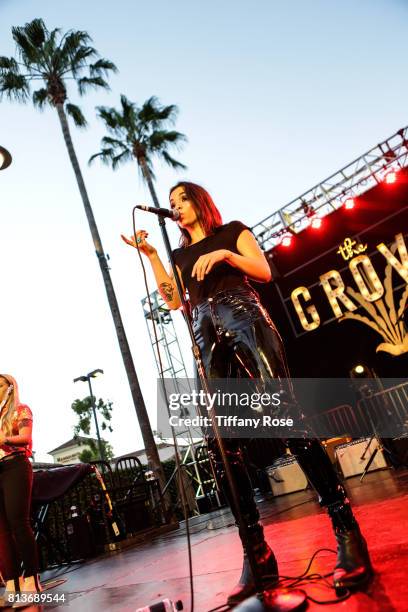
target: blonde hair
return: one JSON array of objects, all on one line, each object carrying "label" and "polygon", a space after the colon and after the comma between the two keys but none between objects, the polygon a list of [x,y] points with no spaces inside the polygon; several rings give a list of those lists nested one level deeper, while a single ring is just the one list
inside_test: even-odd
[{"label": "blonde hair", "polygon": [[4,433],[8,436],[12,434],[12,423],[13,415],[15,410],[19,404],[18,388],[15,379],[11,376],[7,374],[0,374],[0,378],[2,378],[6,380],[12,388],[1,410],[1,416],[2,414],[1,422]]}]

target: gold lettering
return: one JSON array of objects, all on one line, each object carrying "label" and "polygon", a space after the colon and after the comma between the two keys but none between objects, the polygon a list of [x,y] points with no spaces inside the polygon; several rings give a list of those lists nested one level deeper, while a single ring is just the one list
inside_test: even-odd
[{"label": "gold lettering", "polygon": [[[344,292],[345,286],[340,274],[337,270],[332,270],[320,276],[321,284],[329,300],[329,302],[336,317],[340,318],[343,314],[338,302],[340,300],[349,311],[354,311],[357,307]],[[331,284],[332,280],[335,284],[334,288]]]},{"label": "gold lettering", "polygon": [[[348,237],[344,239],[343,244],[339,246],[337,253],[341,255],[346,261],[352,258],[353,256],[366,251],[367,247],[367,244],[363,245],[364,244],[357,244],[356,241]],[[356,248],[354,248],[356,244]]]},{"label": "gold lettering", "polygon": [[[384,288],[368,256],[366,255],[360,255],[350,260],[349,267],[351,272],[362,296],[368,301],[373,302],[381,298],[384,293]],[[359,269],[360,265],[362,269],[361,273]]]},{"label": "gold lettering", "polygon": [[402,233],[398,233],[395,238],[398,251],[401,261],[397,259],[384,243],[377,244],[377,249],[383,254],[387,261],[400,275],[407,284],[408,282],[408,255],[406,247]]},{"label": "gold lettering", "polygon": [[353,255],[353,247],[356,243],[356,241],[352,241],[351,238],[345,238],[343,243],[344,244],[339,246],[337,253],[341,255],[342,256],[344,260],[346,260],[350,259]]},{"label": "gold lettering", "polygon": [[298,315],[300,321],[303,328],[307,331],[311,331],[319,327],[320,323],[320,318],[318,313],[314,305],[312,304],[306,307],[306,311],[311,317],[313,321],[308,321],[299,299],[300,294],[305,301],[311,301],[311,296],[309,290],[305,287],[298,287],[292,291],[291,296],[292,302]]}]

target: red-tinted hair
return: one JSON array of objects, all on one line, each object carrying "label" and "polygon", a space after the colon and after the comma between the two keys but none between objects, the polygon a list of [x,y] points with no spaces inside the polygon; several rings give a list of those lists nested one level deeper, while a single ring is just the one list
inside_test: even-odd
[{"label": "red-tinted hair", "polygon": [[[200,223],[206,236],[214,233],[215,229],[223,224],[222,218],[220,213],[209,193],[204,188],[197,184],[185,181],[180,181],[169,190],[169,199],[174,190],[180,187],[184,188],[187,197],[192,203]],[[189,245],[191,241],[190,235],[186,229],[180,228],[181,233],[180,246],[185,247]]]}]

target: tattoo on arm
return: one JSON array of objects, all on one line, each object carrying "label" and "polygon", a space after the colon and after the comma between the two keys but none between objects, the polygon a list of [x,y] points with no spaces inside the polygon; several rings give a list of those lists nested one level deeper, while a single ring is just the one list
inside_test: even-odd
[{"label": "tattoo on arm", "polygon": [[166,302],[170,302],[173,300],[174,292],[174,288],[172,284],[170,283],[165,283],[167,282],[159,284],[159,289],[161,295]]}]

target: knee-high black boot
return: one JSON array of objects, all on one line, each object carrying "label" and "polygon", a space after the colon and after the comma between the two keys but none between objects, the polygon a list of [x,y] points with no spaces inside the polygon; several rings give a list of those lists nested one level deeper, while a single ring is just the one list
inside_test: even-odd
[{"label": "knee-high black boot", "polygon": [[[243,459],[242,450],[237,442],[233,440],[224,440],[231,470],[234,477],[239,500],[241,513],[247,528],[247,543],[240,528],[239,533],[243,548],[244,556],[242,574],[237,584],[228,597],[227,602],[230,606],[237,603],[256,593],[255,583],[248,560],[246,546],[250,546],[253,555],[257,563],[262,580],[264,586],[276,583],[278,575],[277,563],[274,555],[264,538],[263,528],[259,520],[259,513],[254,499],[252,486]],[[219,485],[229,501],[232,513],[237,521],[237,514],[232,499],[223,464],[220,458],[218,448],[215,442],[211,441],[209,445],[209,453],[214,465]]]},{"label": "knee-high black boot", "polygon": [[318,493],[320,504],[326,508],[331,519],[337,543],[337,561],[334,572],[333,580],[335,588],[357,588],[368,582],[372,575],[372,569],[365,539],[361,534],[358,524],[353,514],[346,492],[335,471],[325,450],[317,439],[289,439],[287,443],[309,481]]}]

